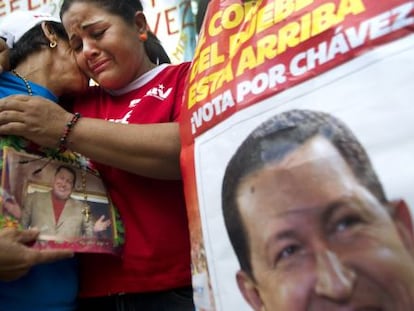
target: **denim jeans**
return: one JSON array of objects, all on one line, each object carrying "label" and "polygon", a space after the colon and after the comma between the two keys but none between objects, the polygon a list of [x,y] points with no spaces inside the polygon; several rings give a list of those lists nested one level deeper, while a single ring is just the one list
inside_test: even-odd
[{"label": "denim jeans", "polygon": [[79,305],[77,311],[88,311],[92,310],[107,311],[194,311],[195,309],[193,301],[193,291],[191,287],[186,287],[167,291],[150,293],[123,294],[93,298],[83,298],[79,300]]}]

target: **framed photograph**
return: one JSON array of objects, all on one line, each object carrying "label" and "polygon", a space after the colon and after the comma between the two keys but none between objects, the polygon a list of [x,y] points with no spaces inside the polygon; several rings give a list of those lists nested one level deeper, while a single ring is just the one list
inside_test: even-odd
[{"label": "framed photograph", "polygon": [[40,232],[39,238],[33,247],[42,248],[70,248],[77,252],[112,253],[118,253],[123,240],[122,231],[122,224],[103,183],[97,172],[85,164],[81,165],[71,157],[63,157],[59,159],[40,156],[18,151],[11,147],[3,147],[2,152],[1,199],[0,210],[3,221],[3,226],[18,226],[22,228],[37,228]]}]

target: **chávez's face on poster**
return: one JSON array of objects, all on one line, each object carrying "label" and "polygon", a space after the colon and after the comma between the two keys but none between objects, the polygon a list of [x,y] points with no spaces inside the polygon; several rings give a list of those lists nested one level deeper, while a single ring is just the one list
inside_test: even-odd
[{"label": "ch\u00e1vez's face on poster", "polygon": [[249,292],[259,294],[250,296],[256,309],[269,311],[280,310],[314,310],[318,311],[351,310],[374,310],[403,311],[414,310],[414,261],[411,237],[402,238],[385,208],[373,195],[360,185],[336,149],[324,138],[313,138],[278,164],[270,165],[246,178],[239,188],[238,202],[247,231],[255,283],[241,282]]},{"label": "ch\u00e1vez's face on poster", "polygon": [[69,170],[65,169],[61,169],[55,174],[53,182],[53,192],[55,196],[62,200],[65,200],[69,198],[73,190],[74,179],[74,175]]}]

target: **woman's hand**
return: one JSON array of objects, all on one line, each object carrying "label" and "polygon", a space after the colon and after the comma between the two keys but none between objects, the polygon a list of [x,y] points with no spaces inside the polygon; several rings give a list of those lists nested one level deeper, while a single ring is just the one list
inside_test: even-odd
[{"label": "woman's hand", "polygon": [[0,99],[0,135],[16,135],[24,137],[42,146],[51,147],[58,147],[59,139],[63,133],[66,123],[72,118],[72,114],[65,110],[57,104],[40,96],[12,95],[7,97]]},{"label": "woman's hand", "polygon": [[35,265],[45,263],[56,261],[61,259],[73,257],[73,252],[68,250],[38,250],[30,248],[25,244],[34,242],[37,239],[39,232],[35,230],[25,230],[21,231],[14,228],[5,228],[0,230],[0,280],[5,281],[15,280],[24,275]]}]

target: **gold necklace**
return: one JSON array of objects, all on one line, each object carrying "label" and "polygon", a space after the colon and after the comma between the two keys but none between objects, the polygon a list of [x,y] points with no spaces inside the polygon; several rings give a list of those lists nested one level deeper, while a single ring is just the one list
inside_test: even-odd
[{"label": "gold necklace", "polygon": [[27,79],[21,75],[15,70],[13,70],[15,69],[11,70],[11,72],[23,81],[25,85],[29,96],[33,96],[32,88],[31,87]]}]

